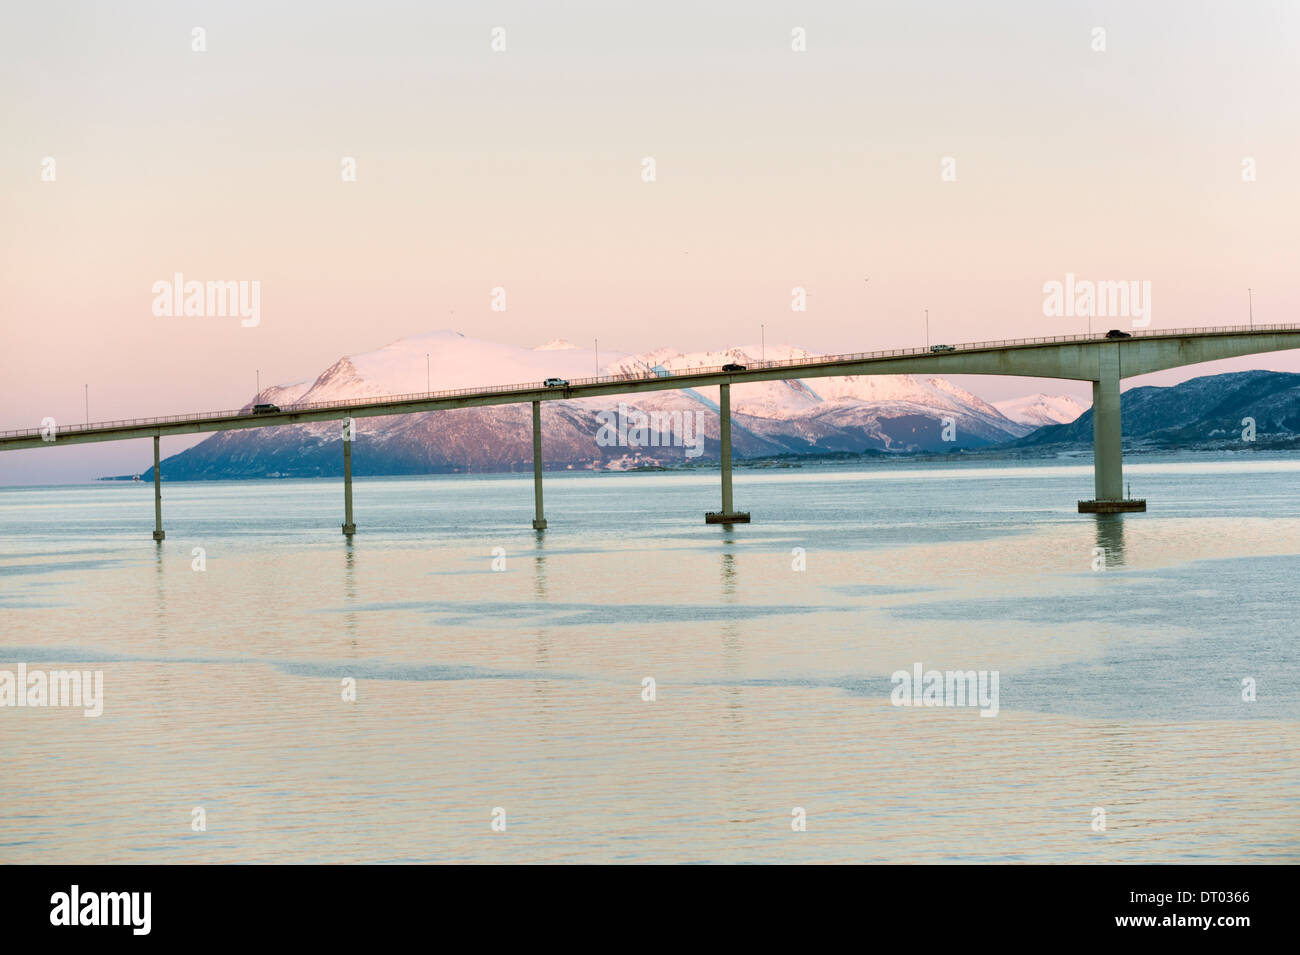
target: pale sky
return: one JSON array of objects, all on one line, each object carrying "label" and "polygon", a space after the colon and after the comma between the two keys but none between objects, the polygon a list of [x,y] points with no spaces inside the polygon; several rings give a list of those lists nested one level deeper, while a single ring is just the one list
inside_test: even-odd
[{"label": "pale sky", "polygon": [[[1042,284],[1071,272],[1080,278],[1152,282],[1152,328],[1244,323],[1250,286],[1256,322],[1300,322],[1300,2],[743,2],[207,3],[115,1],[9,4],[0,46],[0,430],[82,419],[85,383],[93,421],[237,407],[263,385],[312,377],[340,357],[435,328],[529,346],[557,337],[632,353],[666,345],[689,352],[766,339],[830,353],[922,344],[928,307],[932,340],[953,342],[1083,332],[1084,320],[1044,317]],[[0,454],[0,484],[76,481],[148,467],[149,441]],[[152,315],[152,285],[180,271],[189,279],[260,281],[261,321]],[[955,380],[990,401],[1040,391],[1089,396],[1077,383],[963,377]],[[1249,367],[1300,370],[1300,352],[1181,369],[1154,382]],[[792,287],[807,288],[808,311],[791,311]],[[506,288],[507,311],[492,311],[492,288]],[[343,157],[356,158],[356,182],[341,180]],[[643,158],[655,159],[656,182],[642,181]],[[806,51],[791,50],[793,29],[806,30]],[[493,27],[505,29],[505,51],[493,51]],[[945,156],[954,160],[955,181],[940,177]],[[206,51],[192,50],[194,28],[203,28]]]}]

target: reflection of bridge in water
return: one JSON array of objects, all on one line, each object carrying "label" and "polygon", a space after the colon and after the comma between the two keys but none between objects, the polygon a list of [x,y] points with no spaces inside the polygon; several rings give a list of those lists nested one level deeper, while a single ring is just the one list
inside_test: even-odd
[{"label": "reflection of bridge in water", "polygon": [[1125,565],[1124,544],[1124,528],[1122,515],[1114,512],[1100,512],[1093,515],[1096,522],[1096,547],[1102,551],[1101,557],[1106,568]]},{"label": "reflection of bridge in water", "polygon": [[[152,437],[154,441],[155,540],[162,540],[160,475],[160,439],[167,436],[528,402],[532,404],[535,505],[534,529],[544,530],[540,405],[543,401],[718,386],[721,471],[721,510],[705,515],[709,523],[730,524],[748,522],[751,515],[733,508],[730,386],[749,382],[851,375],[926,373],[1021,376],[1091,381],[1093,397],[1094,499],[1078,502],[1079,511],[1104,514],[1145,509],[1146,501],[1123,498],[1120,404],[1120,381],[1125,378],[1207,361],[1300,348],[1300,325],[1264,325],[1138,331],[1128,337],[1064,336],[940,346],[940,350],[916,348],[756,363],[747,367],[729,366],[672,372],[657,366],[641,375],[627,373],[575,380],[551,386],[537,382],[324,403],[290,405],[264,413],[240,410],[0,432],[0,451]],[[344,534],[353,535],[350,429],[344,424]],[[1115,535],[1116,552],[1122,556],[1122,528],[1099,520],[1097,536]]]}]

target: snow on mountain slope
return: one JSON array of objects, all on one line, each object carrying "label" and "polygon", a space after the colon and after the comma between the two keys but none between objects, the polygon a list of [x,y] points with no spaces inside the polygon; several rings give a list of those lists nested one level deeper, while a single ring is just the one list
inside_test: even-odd
[{"label": "snow on mountain slope", "polygon": [[305,395],[315,382],[311,379],[284,385],[273,385],[266,388],[256,395],[253,400],[244,405],[242,410],[250,410],[254,404],[263,403],[275,404],[283,407],[302,400]]},{"label": "snow on mountain slope", "polygon": [[[732,412],[761,418],[792,419],[822,410],[827,402],[844,401],[874,406],[896,405],[899,413],[914,413],[920,408],[966,414],[995,430],[1000,428],[1018,437],[1028,431],[984,400],[942,378],[923,378],[912,375],[878,375],[821,377],[798,380],[748,383],[732,392]],[[744,345],[720,351],[682,353],[663,348],[643,355],[628,356],[619,363],[618,370],[643,371],[658,366],[672,372],[705,367],[714,367],[733,362],[754,368],[762,359],[777,361],[818,357],[805,349],[784,345],[769,345],[763,350]],[[717,388],[704,388],[699,392],[716,403]]]},{"label": "snow on mountain slope", "polygon": [[580,378],[596,374],[594,352],[554,340],[536,350],[470,338],[458,332],[445,330],[400,339],[372,352],[342,358],[320,375],[300,400],[307,402],[335,401],[350,398],[405,394],[511,383],[539,382],[549,377]]},{"label": "snow on mountain slope", "polygon": [[[330,401],[361,397],[421,393],[425,391],[541,381],[548,377],[581,378],[596,374],[595,353],[558,339],[532,349],[469,338],[455,331],[438,331],[398,340],[376,351],[340,358],[294,400],[288,396],[302,385],[285,386],[277,403]],[[966,414],[1016,433],[1015,422],[994,406],[941,378],[906,375],[838,376],[797,380],[747,383],[733,392],[733,412],[756,417],[784,419],[808,414],[830,402],[854,402],[875,405],[898,405],[910,413],[919,407]],[[672,373],[736,363],[752,367],[760,362],[752,345],[721,350],[684,353],[664,348],[637,355],[606,351],[600,372],[647,374],[658,368]],[[769,361],[817,357],[803,348],[771,344],[762,354]],[[698,394],[716,408],[717,387],[698,389]],[[639,404],[652,402],[651,394],[636,395]]]},{"label": "snow on mountain slope", "polygon": [[994,403],[994,407],[1011,420],[1036,427],[1047,425],[1073,422],[1085,411],[1087,406],[1082,404],[1072,397],[1067,395],[1050,396],[1040,393],[1014,399],[1010,399]]},{"label": "snow on mountain slope", "polygon": [[[746,383],[732,389],[733,447],[740,457],[818,451],[941,451],[985,446],[1028,434],[1034,426],[1011,420],[994,406],[941,378],[882,374]],[[342,357],[313,380],[265,388],[255,400],[281,405],[420,393],[435,390],[540,382],[550,376],[577,380],[596,374],[595,352],[558,339],[530,348],[479,340],[446,330],[402,338],[375,351]],[[355,473],[382,474],[519,470],[531,468],[531,412],[524,404],[359,419]],[[691,412],[707,459],[718,456],[718,386],[547,402],[543,408],[547,466],[604,467],[634,451],[643,461],[669,463],[684,461],[681,441],[640,448],[607,447],[597,440],[600,412]],[[177,479],[335,474],[341,463],[339,422],[327,421],[217,434],[168,461]],[[731,362],[754,367],[758,362],[816,357],[804,349],[784,345],[750,346],[686,353],[663,347],[637,355],[602,349],[600,373],[646,375],[715,367]]]},{"label": "snow on mountain slope", "polygon": [[[669,372],[682,372],[734,363],[752,367],[756,365],[762,353],[769,361],[811,357],[811,353],[803,349],[774,345],[767,347],[765,352],[754,346],[734,347],[726,350],[685,353],[666,348],[636,355],[627,355],[613,362],[607,370],[611,373],[626,372],[645,374],[658,367]],[[810,385],[799,381],[749,382],[743,387],[732,392],[733,413],[767,417],[788,417],[802,412],[821,401]],[[700,389],[700,393],[716,408],[718,388]]]},{"label": "snow on mountain slope", "polygon": [[[575,379],[595,374],[595,353],[558,338],[531,349],[470,338],[456,331],[444,330],[401,339],[372,352],[342,358],[318,377],[296,400],[314,402],[425,392],[426,384],[434,390],[539,381],[552,376]],[[805,416],[822,414],[832,405],[846,405],[846,415],[873,420],[877,410],[888,416],[913,415],[927,411],[951,414],[989,440],[1000,432],[1016,438],[1030,430],[973,394],[941,378],[910,375],[835,376],[831,377],[748,383],[732,391],[732,413],[756,418],[791,421]],[[655,369],[678,372],[733,363],[754,367],[762,359],[778,361],[816,357],[815,353],[793,346],[773,344],[761,349],[751,345],[720,350],[683,353],[666,347],[635,355],[613,351],[602,353],[601,374],[651,374]],[[657,410],[716,409],[719,398],[717,386],[685,391],[643,393],[626,398],[629,407]],[[614,405],[608,399],[590,399],[572,404],[597,410]],[[293,386],[286,386],[285,399],[268,399],[284,405]]]}]

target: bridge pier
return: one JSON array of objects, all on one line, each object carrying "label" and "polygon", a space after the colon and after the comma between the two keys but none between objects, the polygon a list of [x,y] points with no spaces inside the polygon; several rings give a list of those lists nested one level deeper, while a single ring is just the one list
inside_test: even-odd
[{"label": "bridge pier", "polygon": [[749,512],[738,512],[734,510],[732,488],[731,420],[729,383],[719,384],[720,399],[720,441],[721,487],[722,504],[720,512],[707,512],[705,516],[706,524],[717,524],[750,523],[750,516]]},{"label": "bridge pier", "polygon": [[156,435],[153,438],[154,462],[155,518],[155,528],[153,532],[153,540],[158,541],[165,540],[165,533],[162,527],[161,512],[160,465],[160,436]]},{"label": "bridge pier", "polygon": [[535,517],[532,522],[533,528],[538,531],[545,530],[547,525],[543,509],[543,488],[542,483],[543,461],[541,443],[540,401],[534,400],[532,404],[532,425],[533,459],[535,501]]},{"label": "bridge pier", "polygon": [[344,474],[344,497],[345,517],[342,526],[342,533],[350,539],[356,531],[353,515],[351,462],[351,420],[345,422],[343,436]]},{"label": "bridge pier", "polygon": [[1078,501],[1078,512],[1083,513],[1110,513],[1146,510],[1146,500],[1126,500],[1123,495],[1121,406],[1119,343],[1101,347],[1099,361],[1099,380],[1092,381],[1094,442],[1094,501]]}]

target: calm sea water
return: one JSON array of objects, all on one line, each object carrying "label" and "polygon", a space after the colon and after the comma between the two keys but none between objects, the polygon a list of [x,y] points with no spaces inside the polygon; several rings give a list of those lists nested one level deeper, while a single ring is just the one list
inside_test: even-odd
[{"label": "calm sea water", "polygon": [[[164,484],[165,543],[152,542],[152,484],[0,490],[0,669],[80,667],[104,671],[104,715],[59,708],[0,708],[0,862],[770,862],[1300,862],[1300,703],[1295,584],[1300,574],[1300,461],[1287,457],[1131,458],[1125,475],[1150,512],[1103,518],[1074,513],[1076,499],[1091,496],[1091,466],[892,465],[737,472],[736,500],[755,523],[728,529],[702,523],[717,504],[717,473],[547,474],[547,532],[531,531],[532,481],[516,476],[357,480],[355,542],[344,540],[339,480]],[[1000,710],[892,706],[890,674],[919,662],[926,668],[999,671]],[[207,831],[192,831],[194,808],[205,810]],[[342,700],[346,678],[356,679],[356,702]],[[791,827],[795,807],[806,812],[806,832]],[[1254,680],[1257,699],[1243,702],[1243,679]],[[505,832],[492,831],[493,810],[504,810]],[[655,680],[655,700],[643,700],[644,678]]]}]

